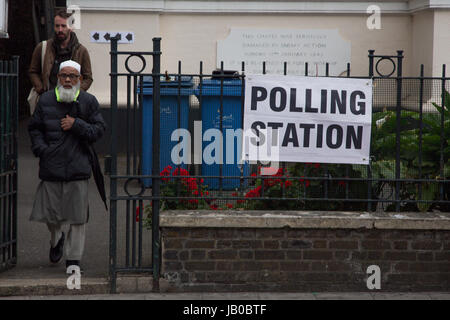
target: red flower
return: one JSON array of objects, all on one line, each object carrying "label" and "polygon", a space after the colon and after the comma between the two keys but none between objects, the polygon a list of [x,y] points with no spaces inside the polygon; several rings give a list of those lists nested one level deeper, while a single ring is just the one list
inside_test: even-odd
[{"label": "red flower", "polygon": [[299,182],[303,184],[304,182],[305,187],[309,187],[310,185],[310,181],[308,180],[300,179]]},{"label": "red flower", "polygon": [[245,196],[247,198],[251,198],[260,197],[260,193],[262,188],[263,187],[259,186],[258,187],[254,189],[249,191]]},{"label": "red flower", "polygon": [[142,208],[138,207],[136,209],[136,214],[135,219],[136,217],[136,222],[139,222],[140,220],[140,213],[141,209]]},{"label": "red flower", "polygon": [[210,204],[210,209],[214,210],[218,210],[219,209],[217,205],[215,204],[211,205]]},{"label": "red flower", "polygon": [[233,207],[233,206],[234,205],[230,204],[225,205],[230,209],[234,208]]},{"label": "red flower", "polygon": [[189,176],[189,172],[185,169],[181,168],[176,168],[174,172],[173,171],[173,176]]},{"label": "red flower", "polygon": [[347,183],[348,182],[343,181],[339,181],[338,183],[338,187],[339,186],[345,187]]},{"label": "red flower", "polygon": [[288,180],[285,182],[285,186],[287,187],[291,187],[293,185],[292,181]]}]

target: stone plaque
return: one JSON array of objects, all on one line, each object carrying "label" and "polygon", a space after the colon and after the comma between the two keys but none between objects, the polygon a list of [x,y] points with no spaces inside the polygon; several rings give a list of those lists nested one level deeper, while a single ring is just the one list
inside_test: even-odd
[{"label": "stone plaque", "polygon": [[266,73],[283,75],[284,71],[284,62],[287,62],[287,71],[289,75],[305,75],[305,63],[308,62],[308,76],[324,76],[327,61],[329,65],[329,75],[337,76],[346,71],[351,58],[351,43],[340,36],[337,29],[322,29],[318,30],[308,29],[232,29],[226,39],[218,42],[217,51],[217,65],[219,69],[223,60],[225,70],[241,70],[242,61],[245,61],[245,73],[250,74],[262,74],[264,60],[266,64]]}]

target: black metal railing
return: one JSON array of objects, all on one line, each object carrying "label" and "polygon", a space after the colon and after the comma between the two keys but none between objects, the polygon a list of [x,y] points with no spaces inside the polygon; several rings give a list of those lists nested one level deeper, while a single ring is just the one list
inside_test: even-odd
[{"label": "black metal railing", "polygon": [[18,117],[18,69],[19,57],[13,57],[8,59],[0,60],[0,271],[6,270],[16,265],[17,261],[17,180],[18,154],[17,139]]},{"label": "black metal railing", "polygon": [[[223,134],[227,128],[243,129],[245,63],[236,71],[225,70],[223,63],[219,69],[207,74],[201,61],[198,73],[183,73],[180,61],[176,73],[160,72],[160,39],[153,39],[153,52],[123,52],[117,50],[117,41],[112,40],[111,59],[111,110],[112,114],[111,173],[111,243],[110,258],[111,287],[114,292],[117,273],[148,272],[153,274],[156,290],[160,273],[160,260],[159,212],[167,209],[212,210],[298,210],[411,211],[450,210],[450,198],[449,140],[450,134],[450,96],[446,95],[450,78],[446,78],[444,65],[442,77],[425,77],[422,65],[418,77],[403,77],[402,72],[403,51],[398,51],[395,56],[376,55],[373,50],[369,51],[369,76],[350,75],[351,67],[348,63],[344,77],[373,79],[373,117],[370,165],[303,163],[280,163],[277,176],[261,175],[261,164],[207,164],[203,158],[205,131],[212,128]],[[118,154],[115,142],[120,134],[126,134],[127,150],[125,154]],[[137,57],[143,66],[136,72],[130,65],[132,57]],[[118,120],[127,121],[126,132],[117,132]],[[153,70],[147,73],[145,56],[152,56]],[[177,146],[186,140],[193,141],[193,146],[182,150]],[[117,119],[119,104],[127,111],[123,119]],[[183,137],[172,136],[174,129],[185,129]],[[320,76],[330,77],[329,65],[326,64],[325,74]],[[289,65],[284,63],[284,75],[289,75]],[[262,74],[271,73],[263,62]],[[385,71],[385,62],[392,64],[392,70]],[[214,156],[218,153],[225,157],[222,151],[215,149]],[[126,93],[119,89],[119,85],[127,88]],[[307,62],[304,75],[309,75]],[[173,157],[187,160],[175,162]],[[118,61],[123,58],[123,67]],[[226,144],[225,139],[219,149]]]}]

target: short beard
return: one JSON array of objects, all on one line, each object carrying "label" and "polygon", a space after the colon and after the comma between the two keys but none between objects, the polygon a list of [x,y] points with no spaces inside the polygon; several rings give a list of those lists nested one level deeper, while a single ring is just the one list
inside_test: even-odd
[{"label": "short beard", "polygon": [[59,84],[57,89],[59,93],[59,102],[70,103],[74,101],[76,97],[76,95],[80,88],[80,82],[78,82],[77,85],[72,86],[72,88],[70,89],[65,89],[63,85]]},{"label": "short beard", "polygon": [[54,41],[59,44],[60,44],[67,40],[70,35],[70,33],[67,35],[64,34],[64,38],[62,39],[59,38],[58,33],[55,32],[54,37]]}]

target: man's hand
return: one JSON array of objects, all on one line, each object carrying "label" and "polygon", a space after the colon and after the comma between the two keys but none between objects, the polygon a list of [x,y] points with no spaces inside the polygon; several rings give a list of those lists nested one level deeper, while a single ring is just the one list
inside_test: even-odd
[{"label": "man's hand", "polygon": [[65,131],[67,131],[71,129],[75,121],[75,118],[73,118],[68,115],[66,115],[66,118],[62,119],[61,122],[61,128]]}]

